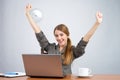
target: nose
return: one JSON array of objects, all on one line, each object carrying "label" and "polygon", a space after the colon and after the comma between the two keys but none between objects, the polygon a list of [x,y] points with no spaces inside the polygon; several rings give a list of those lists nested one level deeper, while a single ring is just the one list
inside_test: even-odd
[{"label": "nose", "polygon": [[61,39],[60,35],[59,37],[58,35],[58,39]]},{"label": "nose", "polygon": [[61,36],[58,36],[57,39],[60,40],[61,38]]}]

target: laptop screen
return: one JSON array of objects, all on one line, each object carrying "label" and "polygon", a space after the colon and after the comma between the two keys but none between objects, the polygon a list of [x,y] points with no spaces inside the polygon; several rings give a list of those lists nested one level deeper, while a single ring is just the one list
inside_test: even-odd
[{"label": "laptop screen", "polygon": [[23,57],[23,61],[25,70],[27,76],[31,76],[44,77],[64,77],[63,71],[62,68],[62,64],[61,55],[59,54],[23,54],[22,57]]}]

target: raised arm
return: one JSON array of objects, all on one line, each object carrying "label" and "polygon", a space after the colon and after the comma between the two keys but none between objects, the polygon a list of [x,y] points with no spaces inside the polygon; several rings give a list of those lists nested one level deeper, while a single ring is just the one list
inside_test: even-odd
[{"label": "raised arm", "polygon": [[28,20],[32,27],[35,32],[35,33],[39,33],[41,30],[32,18],[30,14],[31,13],[29,13],[32,8],[33,7],[29,4],[27,5],[26,6],[26,15]]},{"label": "raised arm", "polygon": [[96,15],[96,21],[92,28],[89,30],[83,38],[84,41],[88,42],[89,40],[95,32],[98,27],[102,21],[103,16],[101,12],[97,12]]}]

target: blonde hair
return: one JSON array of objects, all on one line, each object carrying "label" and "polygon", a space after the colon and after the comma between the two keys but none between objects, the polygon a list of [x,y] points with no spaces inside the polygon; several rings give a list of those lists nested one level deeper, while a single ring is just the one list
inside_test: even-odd
[{"label": "blonde hair", "polygon": [[[73,57],[72,52],[72,46],[70,38],[68,38],[67,43],[66,49],[64,54],[62,55],[63,61],[64,59],[63,64],[67,64],[66,65],[71,63]],[[66,25],[62,24],[60,24],[56,26],[54,30],[54,34],[55,34],[55,30],[59,30],[63,32],[68,36],[70,35],[69,31]]]}]

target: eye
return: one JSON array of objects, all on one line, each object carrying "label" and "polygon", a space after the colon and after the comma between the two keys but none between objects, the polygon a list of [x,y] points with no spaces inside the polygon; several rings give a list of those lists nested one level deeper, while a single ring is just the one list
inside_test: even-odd
[{"label": "eye", "polygon": [[55,34],[55,37],[57,37],[59,36]]},{"label": "eye", "polygon": [[62,32],[60,35],[61,36],[63,36]]}]

